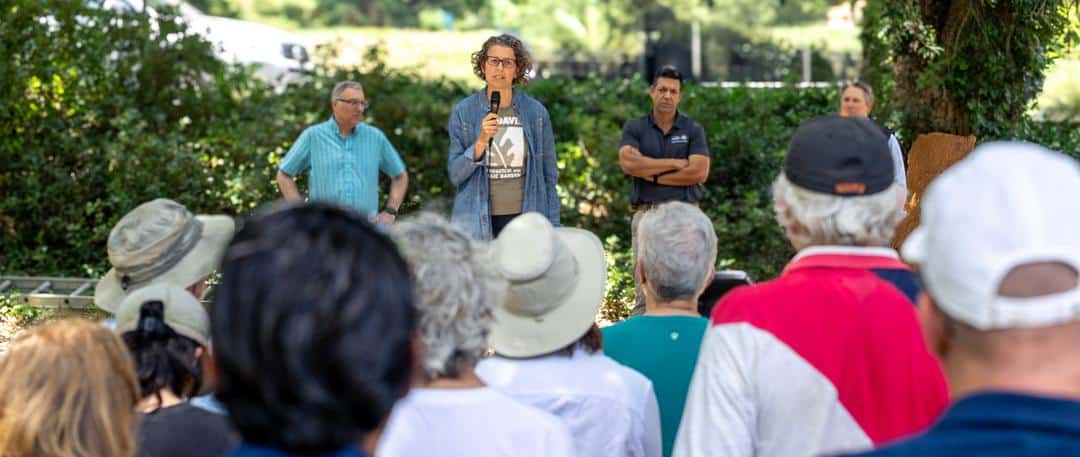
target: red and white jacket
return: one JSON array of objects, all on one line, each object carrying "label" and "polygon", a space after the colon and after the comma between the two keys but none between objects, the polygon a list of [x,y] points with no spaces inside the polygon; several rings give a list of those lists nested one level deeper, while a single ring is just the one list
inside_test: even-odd
[{"label": "red and white jacket", "polygon": [[813,247],[802,250],[775,280],[736,289],[721,299],[714,309],[695,370],[673,455],[677,457],[734,456],[791,457],[823,455],[871,449],[881,444],[919,432],[930,425],[947,407],[948,389],[938,361],[927,350],[911,301],[898,289],[874,272],[884,270],[910,271],[890,248]]}]

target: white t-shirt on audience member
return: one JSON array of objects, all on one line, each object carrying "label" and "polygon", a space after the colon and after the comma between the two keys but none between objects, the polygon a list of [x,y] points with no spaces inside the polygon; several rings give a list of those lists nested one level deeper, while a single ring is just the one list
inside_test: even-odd
[{"label": "white t-shirt on audience member", "polygon": [[639,373],[616,362],[599,351],[591,354],[579,345],[572,355],[554,354],[527,359],[513,359],[496,356],[483,360],[477,365],[476,373],[485,383],[524,403],[554,414],[563,420],[569,428],[578,457],[662,457],[662,449],[659,410],[651,381]]},{"label": "white t-shirt on audience member", "polygon": [[569,457],[575,455],[568,429],[558,418],[548,413],[521,403],[488,387],[469,389],[447,389],[413,388],[408,395],[395,405],[376,449],[376,457],[424,457],[437,455],[481,457],[527,457],[534,456]]}]

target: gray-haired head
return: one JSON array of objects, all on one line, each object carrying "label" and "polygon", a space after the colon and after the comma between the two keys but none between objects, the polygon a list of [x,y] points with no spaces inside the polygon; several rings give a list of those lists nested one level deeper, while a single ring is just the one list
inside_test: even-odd
[{"label": "gray-haired head", "polygon": [[838,196],[811,191],[791,183],[781,172],[772,185],[774,208],[777,219],[796,248],[819,245],[870,246],[884,246],[890,242],[897,224],[906,216],[903,207],[906,191],[895,182],[883,191],[874,194],[861,196]]},{"label": "gray-haired head", "polygon": [[509,282],[493,267],[486,244],[473,240],[443,218],[430,213],[425,213],[392,226],[391,234],[411,268],[415,278],[416,304],[419,324],[416,329],[422,345],[421,376],[426,381],[442,378],[455,378],[473,369],[488,346],[487,341],[493,319],[493,311],[504,299]]},{"label": "gray-haired head", "polygon": [[331,103],[339,97],[341,93],[348,89],[356,89],[363,92],[363,87],[359,82],[348,80],[344,80],[336,83],[332,91],[331,98]]},{"label": "gray-haired head", "polygon": [[706,279],[714,267],[717,255],[717,238],[713,224],[699,208],[682,202],[668,202],[660,205],[643,214],[638,227],[638,257],[648,282],[660,301],[665,302],[677,299],[692,299],[703,289]]},{"label": "gray-haired head", "polygon": [[867,103],[872,106],[874,102],[874,92],[872,86],[865,82],[857,80],[853,80],[843,84],[840,89],[840,96],[843,97],[843,94],[848,88],[853,87],[859,88],[864,94]]}]

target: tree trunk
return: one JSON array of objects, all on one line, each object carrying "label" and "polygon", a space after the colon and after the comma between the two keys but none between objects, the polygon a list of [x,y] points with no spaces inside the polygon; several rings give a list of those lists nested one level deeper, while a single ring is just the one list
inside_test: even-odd
[{"label": "tree trunk", "polygon": [[[961,100],[953,94],[942,81],[921,81],[919,76],[931,63],[915,53],[896,56],[894,70],[895,88],[893,94],[894,105],[910,118],[904,123],[915,131],[909,132],[911,139],[922,133],[940,132],[962,135],[972,134],[968,111]],[[951,56],[956,54],[960,34],[965,32],[965,26],[970,26],[967,21],[974,6],[971,0],[921,0],[919,11],[923,24],[931,25],[937,32],[935,45],[942,47],[942,55]]]}]

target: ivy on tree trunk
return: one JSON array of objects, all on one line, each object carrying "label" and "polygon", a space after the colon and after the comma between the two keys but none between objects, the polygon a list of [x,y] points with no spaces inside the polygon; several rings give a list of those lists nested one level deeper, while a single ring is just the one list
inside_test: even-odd
[{"label": "ivy on tree trunk", "polygon": [[897,123],[909,142],[921,133],[938,132],[993,138],[1007,137],[1024,121],[1042,87],[1045,72],[1052,61],[1077,40],[1077,31],[1069,25],[1069,12],[1080,5],[1079,0],[869,0],[861,39],[866,50],[864,72],[885,98],[892,92],[889,107],[896,111],[887,119]]}]

